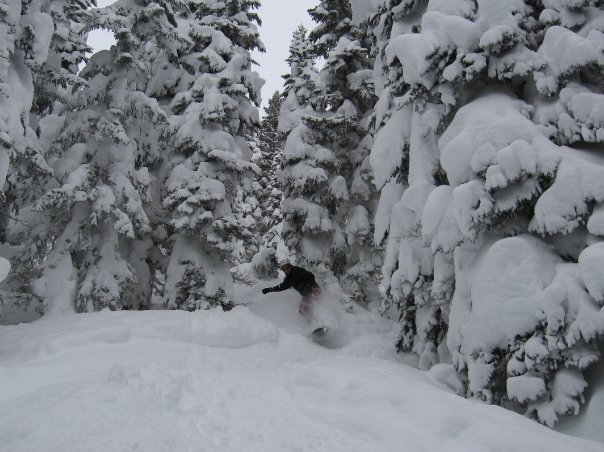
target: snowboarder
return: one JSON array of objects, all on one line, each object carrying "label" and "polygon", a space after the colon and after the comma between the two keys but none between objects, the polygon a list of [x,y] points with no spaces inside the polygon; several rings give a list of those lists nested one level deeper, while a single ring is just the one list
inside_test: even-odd
[{"label": "snowboarder", "polygon": [[299,307],[298,312],[308,320],[310,320],[312,313],[312,306],[314,301],[319,298],[321,291],[315,280],[315,276],[309,271],[301,267],[293,266],[288,260],[279,261],[279,266],[286,275],[284,281],[280,284],[276,286],[262,289],[262,293],[266,294],[270,292],[280,292],[292,288],[299,292],[302,296]]}]

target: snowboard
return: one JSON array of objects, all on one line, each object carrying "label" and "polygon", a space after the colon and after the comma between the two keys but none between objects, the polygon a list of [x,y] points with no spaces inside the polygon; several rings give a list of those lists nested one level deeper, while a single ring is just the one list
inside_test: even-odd
[{"label": "snowboard", "polygon": [[329,329],[325,327],[318,327],[311,332],[310,337],[312,341],[321,344],[327,339],[329,331]]}]

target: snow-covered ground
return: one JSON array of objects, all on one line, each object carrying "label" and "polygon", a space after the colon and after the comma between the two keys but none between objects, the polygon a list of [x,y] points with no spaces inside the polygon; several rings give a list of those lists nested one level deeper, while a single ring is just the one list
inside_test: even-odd
[{"label": "snow-covered ground", "polygon": [[179,311],[109,312],[44,318],[34,323],[0,327],[0,448],[4,451],[438,451],[603,451],[603,444],[556,432],[504,409],[475,402],[457,396],[435,378],[437,372],[425,373],[405,364],[405,356],[395,354],[392,344],[396,330],[392,322],[371,311],[342,313],[328,300],[317,315],[337,333],[329,348],[314,344],[305,335],[311,327],[296,316],[297,298],[292,292],[257,297],[258,288],[239,290],[238,297],[250,303],[228,312],[210,311],[190,313]]}]

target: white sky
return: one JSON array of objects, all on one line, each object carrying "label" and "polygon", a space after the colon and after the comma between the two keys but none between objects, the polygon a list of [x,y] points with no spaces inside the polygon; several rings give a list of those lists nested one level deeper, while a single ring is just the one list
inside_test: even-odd
[{"label": "white sky", "polygon": [[[266,81],[262,91],[262,109],[266,106],[268,100],[276,90],[282,90],[282,76],[290,71],[285,61],[288,55],[292,34],[299,24],[303,24],[309,29],[313,28],[313,24],[307,10],[317,5],[319,0],[261,0],[262,6],[258,12],[263,22],[260,31],[262,40],[266,49],[266,53],[254,53],[254,59],[261,65],[256,69]],[[96,51],[111,46],[113,40],[108,32],[100,31],[90,32],[89,43]],[[114,0],[97,0],[97,5],[101,7],[113,3]]]},{"label": "white sky", "polygon": [[309,29],[313,28],[313,23],[306,10],[319,4],[318,0],[262,0],[262,6],[259,11],[263,23],[260,29],[261,37],[266,49],[266,53],[253,55],[260,65],[259,72],[266,81],[262,91],[263,106],[267,105],[268,100],[276,90],[281,90],[283,85],[281,76],[289,72],[289,68],[286,62],[289,52],[289,47],[294,30],[302,23]]}]

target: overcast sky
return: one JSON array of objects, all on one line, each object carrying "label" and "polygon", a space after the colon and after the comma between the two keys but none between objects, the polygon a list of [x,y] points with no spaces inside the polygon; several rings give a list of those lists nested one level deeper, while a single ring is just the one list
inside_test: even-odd
[{"label": "overcast sky", "polygon": [[[313,28],[313,24],[306,10],[318,5],[318,0],[261,0],[262,6],[259,11],[263,23],[260,30],[262,40],[266,48],[266,54],[254,53],[254,59],[261,65],[256,69],[266,81],[262,91],[263,107],[267,105],[268,100],[276,90],[282,90],[282,75],[290,72],[286,60],[293,32],[300,23],[304,25],[309,29]],[[96,50],[109,48],[113,40],[109,32],[95,31],[90,34],[89,43]],[[100,7],[113,3],[113,0],[98,0],[96,4]]]},{"label": "overcast sky", "polygon": [[262,0],[262,6],[259,13],[263,22],[260,30],[262,40],[266,48],[266,54],[258,54],[254,56],[260,65],[259,72],[266,82],[262,92],[263,107],[276,90],[281,90],[283,79],[280,77],[290,71],[285,61],[288,57],[289,47],[294,30],[301,24],[305,25],[308,30],[314,27],[307,10],[319,4],[318,0]]}]

